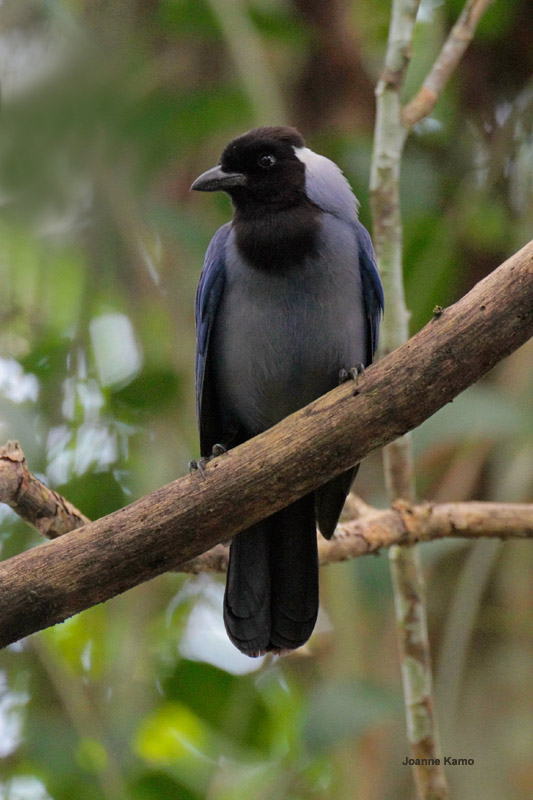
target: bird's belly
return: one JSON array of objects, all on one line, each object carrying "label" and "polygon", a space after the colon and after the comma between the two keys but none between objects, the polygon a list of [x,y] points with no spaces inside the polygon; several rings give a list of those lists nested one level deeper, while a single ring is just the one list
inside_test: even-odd
[{"label": "bird's belly", "polygon": [[361,300],[356,282],[335,294],[329,291],[326,299],[320,291],[305,292],[305,286],[278,286],[271,280],[267,295],[256,290],[252,296],[243,297],[243,287],[228,293],[223,302],[224,306],[214,333],[213,350],[214,377],[222,415],[245,429],[247,435],[256,435],[336,386],[341,367],[347,369],[364,360],[366,351],[365,332],[362,315],[357,313]]}]

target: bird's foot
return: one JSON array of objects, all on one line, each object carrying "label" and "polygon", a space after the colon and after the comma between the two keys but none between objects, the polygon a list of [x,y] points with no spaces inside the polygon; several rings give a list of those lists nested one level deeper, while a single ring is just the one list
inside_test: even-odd
[{"label": "bird's foot", "polygon": [[209,460],[210,459],[202,457],[198,460],[189,460],[188,466],[190,474],[194,472],[198,471],[203,479],[207,478],[206,477],[206,471],[205,467]]},{"label": "bird's foot", "polygon": [[191,474],[197,470],[200,474],[203,480],[206,478],[206,467],[209,462],[215,458],[228,452],[227,449],[221,443],[215,443],[212,448],[211,455],[208,457],[203,457],[198,460],[190,460],[188,466]]},{"label": "bird's foot", "polygon": [[342,384],[350,380],[354,380],[356,387],[360,376],[364,373],[365,369],[364,365],[362,363],[358,363],[349,370],[342,368],[339,372],[339,384]]}]

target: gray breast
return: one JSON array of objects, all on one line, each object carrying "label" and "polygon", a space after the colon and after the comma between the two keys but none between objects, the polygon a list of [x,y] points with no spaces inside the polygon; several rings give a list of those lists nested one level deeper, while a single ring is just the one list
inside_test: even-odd
[{"label": "gray breast", "polygon": [[227,250],[227,282],[218,312],[211,347],[215,383],[223,417],[232,416],[252,435],[264,430],[337,385],[339,370],[364,361],[366,352],[365,327],[355,232],[351,226],[331,215],[324,213],[317,255],[290,269],[268,271],[252,267],[241,258],[231,235]]}]

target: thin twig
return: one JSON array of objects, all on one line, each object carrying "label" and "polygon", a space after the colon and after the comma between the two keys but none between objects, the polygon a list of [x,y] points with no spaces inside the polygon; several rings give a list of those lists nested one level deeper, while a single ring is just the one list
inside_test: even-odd
[{"label": "thin twig", "polygon": [[465,6],[442,48],[440,53],[417,94],[402,108],[401,119],[404,126],[410,128],[429,114],[435,105],[451,75],[456,68],[465,51],[472,40],[479,20],[494,0],[467,0]]},{"label": "thin twig", "polygon": [[[411,53],[412,37],[418,6],[414,0],[393,0],[392,13],[384,69],[376,90],[377,112],[370,185],[375,249],[385,289],[386,313],[381,335],[380,353],[387,354],[408,339],[408,313],[405,301],[402,264],[403,238],[399,193],[400,167],[407,129],[402,123],[400,94]],[[412,756],[416,763],[412,771],[420,800],[446,800],[449,794],[441,757],[438,729],[435,718],[430,653],[425,604],[424,582],[417,548],[402,548],[396,545],[389,550],[396,614],[396,624],[401,662],[408,739]],[[390,444],[384,451],[385,475],[390,503],[401,499],[413,504],[415,493],[412,464],[413,458],[410,438],[405,436]]]}]

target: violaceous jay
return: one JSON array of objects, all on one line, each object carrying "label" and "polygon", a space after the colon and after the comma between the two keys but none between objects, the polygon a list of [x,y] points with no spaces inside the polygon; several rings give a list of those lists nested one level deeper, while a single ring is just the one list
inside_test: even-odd
[{"label": "violaceous jay", "polygon": [[[230,196],[234,210],[233,219],[217,231],[208,247],[196,297],[197,352],[196,357],[196,386],[201,456],[209,459],[215,443],[229,449],[262,432],[331,389],[357,365],[370,365],[375,352],[384,299],[370,236],[358,219],[358,203],[341,170],[331,161],[307,148],[298,130],[289,127],[263,127],[232,140],[223,151],[220,164],[201,175],[190,188],[201,191],[224,191]],[[318,565],[316,524],[324,537],[331,538],[357,469],[357,465],[284,509],[235,536],[231,543],[224,601],[224,621],[229,638],[245,655],[256,656],[269,652],[282,653],[305,644],[313,630],[318,612]]]}]

